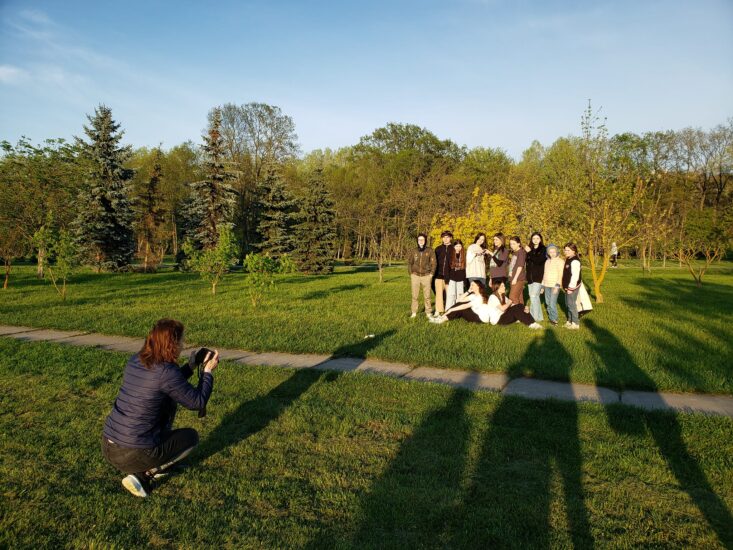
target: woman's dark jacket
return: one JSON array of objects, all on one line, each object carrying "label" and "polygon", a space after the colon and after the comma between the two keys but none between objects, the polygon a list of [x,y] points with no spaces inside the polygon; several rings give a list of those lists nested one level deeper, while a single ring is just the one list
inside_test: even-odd
[{"label": "woman's dark jacket", "polygon": [[190,410],[201,410],[206,404],[213,389],[213,374],[205,372],[199,382],[198,387],[192,386],[187,380],[193,373],[188,365],[180,368],[174,363],[164,363],[155,365],[149,369],[144,367],[137,353],[130,358],[125,368],[122,384],[112,410],[106,419],[103,431],[104,437],[123,447],[138,448],[152,448],[160,445],[160,433],[169,423],[171,411],[177,402]]},{"label": "woman's dark jacket", "polygon": [[532,247],[528,253],[526,258],[527,280],[528,284],[535,283],[542,283],[544,275],[544,269],[547,258],[545,245],[541,245],[536,248]]}]

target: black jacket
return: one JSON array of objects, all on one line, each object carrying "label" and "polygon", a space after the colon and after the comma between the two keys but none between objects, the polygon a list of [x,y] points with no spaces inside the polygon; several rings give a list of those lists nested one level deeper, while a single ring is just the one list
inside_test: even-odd
[{"label": "black jacket", "polygon": [[435,248],[435,252],[437,264],[437,268],[435,274],[435,278],[441,278],[448,283],[450,276],[450,254],[455,252],[453,245],[446,245],[442,244]]},{"label": "black jacket", "polygon": [[529,284],[534,283],[542,283],[544,275],[544,269],[547,258],[546,253],[546,248],[543,244],[536,248],[531,248],[527,255],[526,261],[527,277],[527,281]]}]

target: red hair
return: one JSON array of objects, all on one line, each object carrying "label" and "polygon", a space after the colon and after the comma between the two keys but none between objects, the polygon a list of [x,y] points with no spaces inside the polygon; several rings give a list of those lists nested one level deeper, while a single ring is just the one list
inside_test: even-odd
[{"label": "red hair", "polygon": [[176,362],[181,351],[180,347],[184,330],[183,324],[178,321],[171,319],[161,319],[156,322],[151,331],[146,338],[145,343],[139,354],[139,358],[144,366],[149,369],[158,364],[168,362]]}]

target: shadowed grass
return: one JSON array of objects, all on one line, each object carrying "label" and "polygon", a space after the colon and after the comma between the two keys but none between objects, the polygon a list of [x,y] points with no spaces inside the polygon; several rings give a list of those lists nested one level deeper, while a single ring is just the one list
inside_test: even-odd
[{"label": "shadowed grass", "polygon": [[330,276],[283,275],[278,278],[276,287],[263,306],[253,311],[248,301],[243,273],[231,273],[220,286],[219,293],[213,297],[195,274],[165,272],[154,274],[80,274],[72,281],[67,302],[62,304],[51,286],[35,278],[31,267],[18,268],[8,290],[0,294],[0,323],[83,330],[143,337],[157,317],[174,317],[186,323],[189,342],[259,351],[274,351],[331,353],[345,346],[353,346],[369,334],[392,332],[392,336],[369,348],[353,347],[354,353],[405,363],[488,372],[503,372],[512,367],[531,377],[601,384],[617,388],[733,393],[733,270],[726,264],[712,267],[701,290],[697,289],[687,273],[676,268],[661,270],[644,277],[639,270],[624,266],[609,273],[604,289],[606,304],[598,304],[589,318],[613,335],[616,348],[626,350],[633,364],[620,360],[599,372],[595,355],[588,345],[593,339],[586,329],[573,332],[555,327],[558,344],[570,354],[571,366],[551,350],[541,356],[530,356],[524,353],[540,335],[519,325],[507,327],[474,326],[461,321],[437,326],[429,324],[422,315],[409,320],[409,281],[403,265],[385,269],[385,283],[380,284],[371,266],[341,267]]}]

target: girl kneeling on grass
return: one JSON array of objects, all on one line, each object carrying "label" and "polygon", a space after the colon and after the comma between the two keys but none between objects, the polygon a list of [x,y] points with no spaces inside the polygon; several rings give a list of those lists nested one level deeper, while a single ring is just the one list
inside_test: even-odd
[{"label": "girl kneeling on grass", "polygon": [[488,304],[490,311],[490,323],[493,325],[508,325],[516,322],[520,322],[532,329],[540,329],[543,327],[535,322],[534,318],[525,310],[524,305],[519,303],[513,304],[511,300],[506,297],[506,289],[503,282],[493,286],[494,291],[488,300]]},{"label": "girl kneeling on grass", "polygon": [[141,351],[130,358],[124,370],[122,386],[105,423],[102,436],[102,453],[109,463],[127,475],[122,481],[123,486],[135,496],[147,497],[152,489],[152,482],[165,470],[188,455],[199,442],[198,434],[193,428],[172,429],[177,403],[191,410],[203,410],[213,390],[213,371],[218,365],[218,351],[208,355],[198,387],[193,386],[186,380],[192,375],[196,352],[192,353],[188,363],[180,368],[176,363],[183,348],[184,326],[179,322],[168,318],[157,321],[147,338]]},{"label": "girl kneeling on grass", "polygon": [[485,286],[479,281],[474,280],[470,284],[468,292],[460,296],[457,303],[450,308],[441,316],[430,318],[430,322],[440,324],[447,321],[461,318],[469,322],[484,323],[488,323],[489,319],[488,294]]}]

